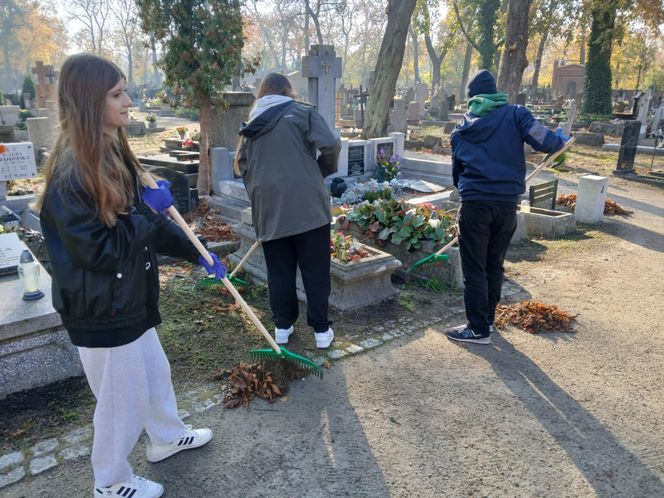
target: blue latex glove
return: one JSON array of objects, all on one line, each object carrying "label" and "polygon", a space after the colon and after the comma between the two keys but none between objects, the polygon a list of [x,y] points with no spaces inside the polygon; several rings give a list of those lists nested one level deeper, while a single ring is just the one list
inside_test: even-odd
[{"label": "blue latex glove", "polygon": [[214,275],[218,279],[223,279],[226,275],[226,266],[220,262],[216,254],[212,253],[209,253],[212,258],[214,262],[213,265],[208,264],[207,260],[203,256],[199,256],[199,262],[205,269],[209,275]]},{"label": "blue latex glove", "polygon": [[171,185],[170,182],[163,180],[157,180],[158,189],[154,189],[144,186],[142,194],[144,202],[150,206],[155,212],[162,212],[173,204],[173,199],[169,189]]},{"label": "blue latex glove", "polygon": [[564,142],[566,142],[570,140],[570,137],[567,136],[562,133],[562,128],[557,128],[556,132],[556,136],[560,137]]}]

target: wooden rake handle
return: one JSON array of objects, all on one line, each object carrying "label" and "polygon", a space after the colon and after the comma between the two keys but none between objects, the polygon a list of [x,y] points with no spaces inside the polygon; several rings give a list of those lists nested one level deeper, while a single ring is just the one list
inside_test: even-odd
[{"label": "wooden rake handle", "polygon": [[[229,280],[228,277],[224,277],[221,281],[254,324],[270,344],[277,354],[281,354],[281,349],[276,343],[248,305]],[[171,205],[167,210],[169,214],[180,227],[199,252],[206,260],[208,264],[213,265],[214,261],[209,253],[180,214],[175,207]],[[148,172],[141,174],[141,181],[150,188],[154,189],[159,188],[154,179]]]},{"label": "wooden rake handle", "polygon": [[229,279],[233,278],[234,276],[241,268],[246,261],[261,243],[259,240],[256,240],[249,250],[248,250],[239,262],[236,267],[231,273],[229,277]]},{"label": "wooden rake handle", "polygon": [[[572,136],[563,146],[562,148],[552,154],[540,163],[533,172],[526,177],[525,182],[527,184],[532,180],[544,169],[552,164],[556,158],[569,149],[576,140]],[[458,235],[455,238],[434,254],[439,256],[447,251],[451,247],[458,242]]]}]

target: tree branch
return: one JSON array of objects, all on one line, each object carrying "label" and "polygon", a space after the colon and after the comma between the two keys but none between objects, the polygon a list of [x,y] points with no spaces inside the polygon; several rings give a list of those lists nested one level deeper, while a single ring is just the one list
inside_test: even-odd
[{"label": "tree branch", "polygon": [[478,47],[478,44],[472,39],[468,33],[465,28],[458,9],[457,0],[453,0],[452,2],[456,16],[458,20],[460,28],[464,35],[467,40],[475,50],[481,53],[481,51]]}]

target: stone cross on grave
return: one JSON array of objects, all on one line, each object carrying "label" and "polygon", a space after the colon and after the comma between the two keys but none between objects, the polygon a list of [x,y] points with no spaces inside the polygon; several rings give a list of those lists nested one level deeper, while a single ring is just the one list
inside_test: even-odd
[{"label": "stone cross on grave", "polygon": [[42,61],[37,61],[35,65],[32,69],[32,73],[36,74],[38,83],[36,88],[37,108],[44,108],[46,105],[46,101],[51,99],[54,93],[56,74],[52,65],[44,65]]},{"label": "stone cross on grave", "polygon": [[331,130],[335,131],[335,95],[336,79],[341,77],[341,58],[336,56],[333,45],[311,45],[308,56],[303,56],[301,74],[303,78],[308,78],[308,100],[318,111],[329,125]]}]

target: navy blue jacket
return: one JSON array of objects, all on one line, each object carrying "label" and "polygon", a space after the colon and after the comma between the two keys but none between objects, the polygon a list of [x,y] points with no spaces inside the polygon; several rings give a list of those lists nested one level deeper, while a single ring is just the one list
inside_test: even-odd
[{"label": "navy blue jacket", "polygon": [[525,176],[526,172],[524,148],[524,141],[536,150],[547,153],[556,151],[563,147],[564,141],[536,120],[526,108],[521,106],[507,104],[495,109],[481,118],[467,112],[453,130],[451,136],[454,184],[458,189],[462,202],[472,200],[517,202],[520,195],[525,192]]}]

